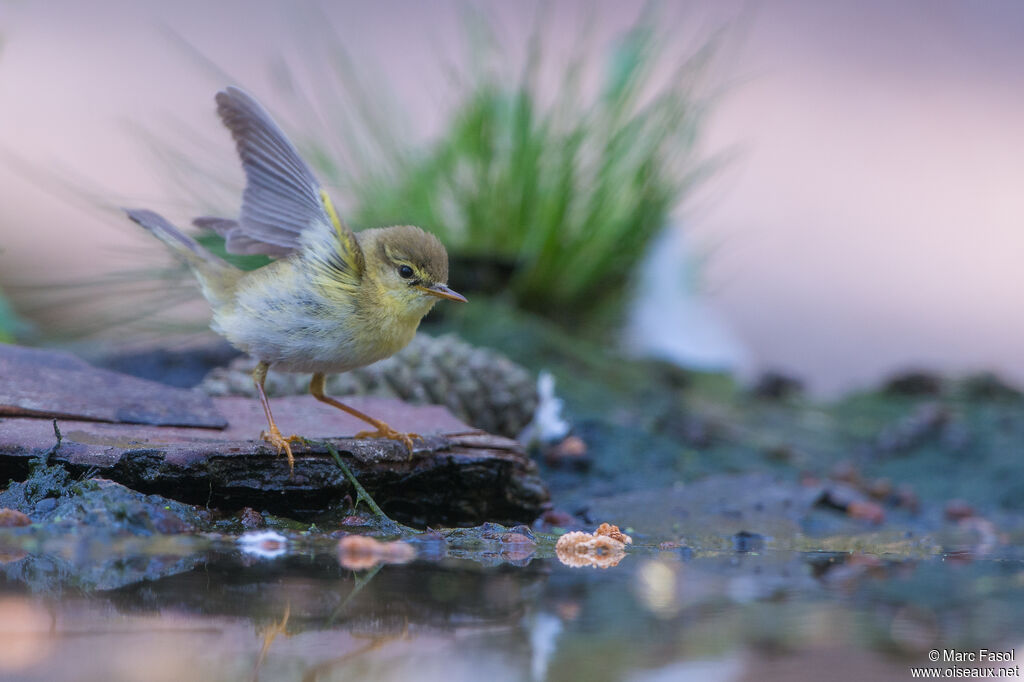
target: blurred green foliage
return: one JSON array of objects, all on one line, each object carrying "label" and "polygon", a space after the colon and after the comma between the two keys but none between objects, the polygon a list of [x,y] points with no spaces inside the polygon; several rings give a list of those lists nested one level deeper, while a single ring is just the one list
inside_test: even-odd
[{"label": "blurred green foliage", "polygon": [[[546,64],[540,39],[531,40],[522,77],[512,84],[500,69],[478,68],[465,83],[445,132],[424,151],[397,157],[380,171],[355,178],[353,222],[358,226],[414,223],[439,235],[456,262],[452,269],[453,285],[474,289],[473,272],[492,266],[514,305],[568,325],[603,326],[616,320],[632,273],[652,241],[712,164],[699,160],[695,147],[706,107],[699,93],[716,45],[712,40],[673,64],[668,58],[667,41],[650,18],[641,20],[616,42],[608,58],[602,82],[588,92],[583,81],[586,55],[580,53],[564,67]],[[319,153],[310,156],[327,181],[345,185],[346,178]],[[558,72],[554,96],[541,92],[539,73]],[[472,54],[469,64],[503,63],[502,55]],[[497,44],[489,35],[478,43]]]},{"label": "blurred green foliage", "polygon": [[1,290],[0,292],[0,343],[11,343],[15,341],[15,334],[23,328],[23,324],[20,319],[16,316],[13,309],[7,301]]},{"label": "blurred green foliage", "polygon": [[212,231],[207,230],[197,235],[197,241],[216,255],[226,260],[237,267],[246,270],[253,270],[267,265],[272,260],[268,257],[263,255],[255,255],[233,254],[227,252],[224,239]]}]

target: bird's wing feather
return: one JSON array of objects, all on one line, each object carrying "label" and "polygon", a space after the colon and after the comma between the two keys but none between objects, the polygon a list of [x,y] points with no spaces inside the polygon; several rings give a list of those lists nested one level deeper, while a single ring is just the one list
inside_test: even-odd
[{"label": "bird's wing feather", "polygon": [[201,217],[193,220],[193,224],[198,227],[211,230],[225,239],[225,248],[228,253],[243,255],[261,254],[276,258],[287,256],[293,249],[257,241],[246,235],[238,221],[215,217]]},{"label": "bird's wing feather", "polygon": [[323,260],[329,260],[339,273],[357,279],[361,277],[364,267],[364,257],[354,234],[337,216],[326,194],[295,148],[266,111],[256,100],[238,88],[228,87],[216,95],[218,113],[233,137],[247,177],[239,220],[235,223],[218,219],[200,218],[198,223],[213,229],[225,237],[228,251],[235,253],[261,253],[279,257],[304,247],[323,252]]}]

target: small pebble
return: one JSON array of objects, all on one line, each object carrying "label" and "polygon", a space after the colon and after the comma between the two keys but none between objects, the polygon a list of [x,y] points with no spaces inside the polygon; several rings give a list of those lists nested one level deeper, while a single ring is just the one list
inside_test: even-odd
[{"label": "small pebble", "polygon": [[887,478],[879,478],[871,481],[866,484],[865,489],[868,495],[877,500],[887,500],[893,493],[893,486],[891,480]]},{"label": "small pebble", "polygon": [[516,545],[535,545],[534,541],[530,538],[520,533],[507,533],[501,537],[501,541],[503,544]]},{"label": "small pebble", "polygon": [[485,522],[479,526],[479,538],[487,540],[500,540],[502,536],[506,533],[506,529],[502,525],[491,522]]},{"label": "small pebble", "polygon": [[528,526],[521,524],[511,528],[510,531],[512,533],[517,533],[526,536],[529,540],[534,541],[535,537],[532,529]]},{"label": "small pebble", "polygon": [[0,527],[17,527],[30,525],[32,521],[27,515],[19,511],[7,508],[0,509]]},{"label": "small pebble", "polygon": [[561,467],[565,466],[580,469],[589,467],[590,461],[587,455],[588,451],[586,443],[578,436],[572,435],[567,437],[555,446],[544,453],[545,462],[552,467]]},{"label": "small pebble", "polygon": [[976,516],[976,510],[964,500],[956,499],[948,502],[945,507],[944,512],[945,518],[950,521],[959,521]]},{"label": "small pebble", "polygon": [[765,539],[762,535],[745,531],[741,531],[733,535],[733,540],[734,550],[741,553],[754,552],[760,551],[764,547]]},{"label": "small pebble", "polygon": [[868,501],[851,501],[846,508],[846,512],[850,517],[864,520],[877,525],[883,523],[885,519],[885,511],[879,504]]},{"label": "small pebble", "polygon": [[576,524],[576,519],[570,514],[562,510],[556,509],[552,509],[544,512],[539,520],[543,523],[549,526],[554,527],[568,528]]},{"label": "small pebble", "polygon": [[40,500],[35,504],[34,510],[39,513],[45,513],[54,510],[57,506],[57,499],[52,497],[48,497]]},{"label": "small pebble", "polygon": [[245,507],[240,513],[240,522],[243,528],[249,530],[261,528],[265,527],[265,521],[262,515],[251,507]]},{"label": "small pebble", "polygon": [[521,533],[509,533],[502,537],[503,546],[501,555],[504,560],[512,563],[525,561],[532,557],[536,548],[536,544],[532,539]]}]

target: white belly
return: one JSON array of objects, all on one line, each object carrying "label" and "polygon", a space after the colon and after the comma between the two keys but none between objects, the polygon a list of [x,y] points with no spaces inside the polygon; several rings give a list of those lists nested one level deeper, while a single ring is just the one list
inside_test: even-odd
[{"label": "white belly", "polygon": [[[395,353],[411,341],[419,321],[393,320],[378,317],[369,319],[361,318],[351,309],[339,308],[336,303],[321,299],[283,295],[269,301],[263,291],[256,301],[247,301],[243,292],[233,307],[215,312],[211,327],[241,350],[279,370],[291,372],[336,373],[368,365]],[[352,333],[353,328],[359,329],[358,336]]]}]

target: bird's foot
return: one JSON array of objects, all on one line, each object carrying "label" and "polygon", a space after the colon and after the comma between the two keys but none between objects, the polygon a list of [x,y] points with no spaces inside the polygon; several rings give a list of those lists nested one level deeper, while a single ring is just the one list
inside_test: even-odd
[{"label": "bird's foot", "polygon": [[378,422],[376,431],[364,431],[357,433],[354,437],[358,439],[369,438],[384,438],[399,441],[404,443],[411,458],[414,448],[413,439],[422,439],[421,435],[414,433],[404,433],[394,429],[384,422]]},{"label": "bird's foot", "polygon": [[294,473],[294,457],[291,448],[291,443],[305,443],[305,439],[298,435],[293,435],[287,438],[282,435],[276,425],[271,425],[270,431],[261,431],[260,438],[276,448],[279,455],[283,453],[287,456],[290,473]]}]

